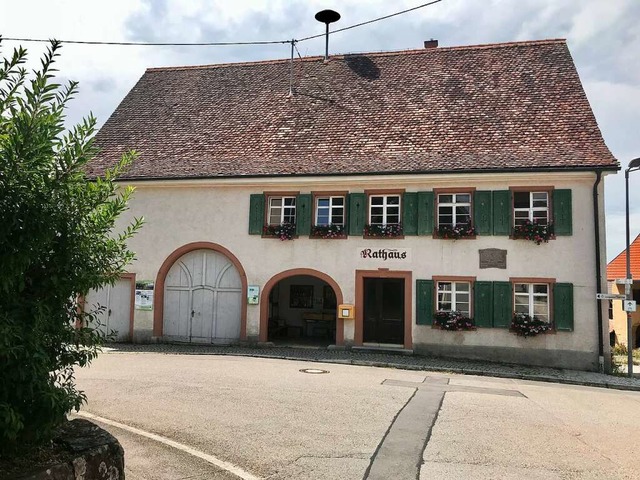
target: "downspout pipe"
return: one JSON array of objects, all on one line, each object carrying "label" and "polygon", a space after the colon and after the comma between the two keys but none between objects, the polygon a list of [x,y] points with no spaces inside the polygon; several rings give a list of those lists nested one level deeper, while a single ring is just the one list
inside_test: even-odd
[{"label": "downspout pipe", "polygon": [[[598,192],[598,188],[602,178],[602,171],[596,169],[596,179],[593,188],[593,205],[595,233],[595,248],[596,270],[596,289],[597,293],[601,293],[602,278],[601,263],[600,234],[600,226]],[[603,323],[602,308],[599,300],[596,300],[597,308],[598,342],[599,366],[601,372],[604,372],[604,346]]]}]

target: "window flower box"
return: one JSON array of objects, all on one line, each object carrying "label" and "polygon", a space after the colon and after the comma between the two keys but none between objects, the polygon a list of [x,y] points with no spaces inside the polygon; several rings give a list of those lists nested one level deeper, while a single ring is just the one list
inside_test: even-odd
[{"label": "window flower box", "polygon": [[289,223],[281,223],[283,224],[269,225],[265,225],[263,228],[263,236],[267,237],[271,237],[278,238],[283,241],[286,240],[292,240],[295,235],[296,228],[295,224]]},{"label": "window flower box", "polygon": [[367,237],[391,238],[402,237],[403,235],[403,228],[401,224],[390,224],[386,225],[376,224],[366,224],[364,227],[364,236]]},{"label": "window flower box", "polygon": [[346,229],[344,225],[328,224],[330,225],[316,225],[312,226],[311,231],[311,237],[327,239],[342,238],[346,238]]},{"label": "window flower box", "polygon": [[534,241],[538,246],[543,242],[548,242],[554,235],[554,231],[553,224],[551,223],[545,225],[530,221],[531,220],[526,220],[524,224],[516,225],[513,230],[513,239],[524,239]]},{"label": "window flower box", "polygon": [[463,224],[458,226],[442,225],[438,226],[438,230],[437,234],[439,238],[444,239],[454,239],[474,237],[476,234],[476,229],[472,226]]},{"label": "window flower box", "polygon": [[519,336],[528,337],[536,336],[536,335],[550,331],[552,328],[550,324],[541,320],[534,316],[534,317],[521,313],[516,313],[513,318],[511,326],[511,330]]},{"label": "window flower box", "polygon": [[475,330],[475,326],[473,320],[459,312],[455,311],[439,311],[434,314],[434,320],[433,325],[447,331],[464,331]]}]

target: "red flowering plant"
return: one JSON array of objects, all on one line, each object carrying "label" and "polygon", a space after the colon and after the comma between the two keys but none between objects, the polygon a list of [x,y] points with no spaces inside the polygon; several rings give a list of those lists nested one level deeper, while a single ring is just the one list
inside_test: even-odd
[{"label": "red flowering plant", "polygon": [[296,228],[295,224],[289,223],[281,223],[283,224],[269,225],[265,225],[263,228],[263,235],[269,237],[274,237],[278,238],[283,241],[286,240],[292,240],[294,237]]},{"label": "red flowering plant", "polygon": [[536,317],[532,317],[523,313],[515,313],[511,325],[511,330],[520,336],[527,337],[535,336],[541,333],[544,333],[552,329],[550,324]]},{"label": "red flowering plant", "polygon": [[312,226],[311,231],[311,236],[314,237],[327,239],[336,238],[342,238],[346,236],[346,229],[344,225],[328,224],[330,225],[316,225]]},{"label": "red flowering plant", "polygon": [[386,225],[376,224],[366,224],[364,228],[364,235],[367,237],[385,237],[389,238],[398,237],[403,235],[403,229],[402,224],[390,224]]},{"label": "red flowering plant", "polygon": [[472,319],[457,311],[439,311],[434,314],[434,325],[439,327],[444,330],[453,331],[474,330],[475,326]]},{"label": "red flowering plant", "polygon": [[516,225],[513,230],[513,239],[526,239],[535,242],[538,246],[543,242],[548,242],[550,238],[552,238],[554,234],[553,223],[543,224],[534,221],[526,220],[524,224]]},{"label": "red flowering plant", "polygon": [[445,239],[457,239],[467,237],[471,237],[476,235],[476,231],[474,227],[469,224],[460,224],[455,226],[449,225],[438,225],[438,237]]}]

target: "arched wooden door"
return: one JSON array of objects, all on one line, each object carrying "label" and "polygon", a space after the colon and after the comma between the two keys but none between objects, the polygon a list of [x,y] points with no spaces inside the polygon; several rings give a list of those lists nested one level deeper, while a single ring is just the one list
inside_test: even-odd
[{"label": "arched wooden door", "polygon": [[198,343],[227,343],[239,340],[241,326],[242,284],[240,274],[234,265],[222,254],[208,249],[200,249],[189,252],[178,259],[169,270],[164,284],[163,335],[168,340],[182,341]]}]

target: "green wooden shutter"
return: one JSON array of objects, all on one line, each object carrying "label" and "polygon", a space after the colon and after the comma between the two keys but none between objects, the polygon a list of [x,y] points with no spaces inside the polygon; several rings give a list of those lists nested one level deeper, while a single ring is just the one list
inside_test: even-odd
[{"label": "green wooden shutter", "polygon": [[476,281],[474,284],[474,322],[477,327],[493,327],[493,283],[489,281]]},{"label": "green wooden shutter", "polygon": [[434,280],[416,280],[416,324],[421,325],[432,325],[434,312]]},{"label": "green wooden shutter", "polygon": [[432,235],[434,231],[434,193],[431,191],[426,191],[424,192],[418,192],[417,198],[418,204],[418,224],[417,231],[418,235]]},{"label": "green wooden shutter", "polygon": [[265,223],[265,196],[262,194],[251,194],[250,197],[249,229],[249,234],[254,235],[261,235],[263,232],[263,227]]},{"label": "green wooden shutter", "polygon": [[418,231],[418,194],[415,192],[406,192],[403,196],[402,206],[403,212],[403,231],[404,235],[417,235]]},{"label": "green wooden shutter", "polygon": [[571,189],[558,189],[553,191],[553,196],[552,207],[553,211],[554,233],[559,236],[572,235],[572,193]]},{"label": "green wooden shutter", "polygon": [[492,235],[492,191],[476,191],[474,195],[474,226],[478,235]]},{"label": "green wooden shutter", "polygon": [[553,302],[554,322],[557,330],[566,331],[573,331],[574,325],[574,313],[573,290],[573,283],[556,283],[553,287]]},{"label": "green wooden shutter", "polygon": [[348,196],[348,235],[361,235],[363,234],[366,217],[366,195],[363,193],[350,193]]},{"label": "green wooden shutter", "polygon": [[299,194],[296,199],[296,235],[309,235],[311,230],[312,199],[312,194]]},{"label": "green wooden shutter", "polygon": [[497,281],[493,283],[493,327],[509,328],[511,324],[513,312],[513,308],[512,287],[510,282],[503,282]]},{"label": "green wooden shutter", "polygon": [[503,191],[492,191],[492,204],[493,234],[496,235],[510,235],[512,231],[512,223],[511,219],[512,215],[512,210],[511,193],[508,189]]}]

